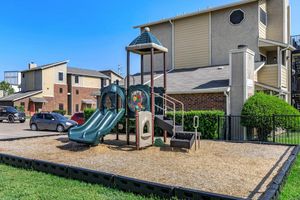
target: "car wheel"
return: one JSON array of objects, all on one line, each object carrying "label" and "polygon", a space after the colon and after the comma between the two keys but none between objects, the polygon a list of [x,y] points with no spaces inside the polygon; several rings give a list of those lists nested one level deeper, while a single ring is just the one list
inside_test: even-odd
[{"label": "car wheel", "polygon": [[37,125],[35,124],[31,124],[30,127],[32,131],[37,131],[38,129]]},{"label": "car wheel", "polygon": [[64,127],[62,125],[58,125],[56,130],[58,131],[56,132],[61,132],[59,133],[64,132]]},{"label": "car wheel", "polygon": [[14,123],[14,117],[10,115],[9,117],[8,115],[8,122],[10,123]]},{"label": "car wheel", "polygon": [[20,123],[24,123],[26,121],[24,120],[20,120]]},{"label": "car wheel", "polygon": [[0,120],[0,123],[4,121],[2,120]]}]

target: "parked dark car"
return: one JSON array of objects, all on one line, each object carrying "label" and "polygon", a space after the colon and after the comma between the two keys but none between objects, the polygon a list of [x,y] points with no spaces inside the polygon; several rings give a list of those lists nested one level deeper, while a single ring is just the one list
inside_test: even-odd
[{"label": "parked dark car", "polygon": [[24,112],[21,112],[14,108],[15,107],[9,106],[0,106],[0,122],[4,121],[5,120],[9,122],[10,123],[14,123],[15,121],[19,121],[20,123],[24,123],[26,121],[26,117]]},{"label": "parked dark car", "polygon": [[85,122],[84,113],[80,112],[73,114],[73,117],[72,115],[71,120],[73,120],[77,122],[78,124],[79,125],[83,125]]},{"label": "parked dark car", "polygon": [[77,125],[77,122],[68,119],[62,115],[58,113],[35,113],[30,120],[30,127],[32,131],[42,130],[46,130],[62,132],[66,131],[72,127],[73,127]]}]

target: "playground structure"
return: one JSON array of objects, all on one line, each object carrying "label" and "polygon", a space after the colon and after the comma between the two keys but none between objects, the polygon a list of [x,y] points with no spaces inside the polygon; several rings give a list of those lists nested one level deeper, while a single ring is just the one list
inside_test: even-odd
[{"label": "playground structure", "polygon": [[[199,137],[192,132],[184,132],[184,107],[183,103],[171,97],[166,94],[167,88],[166,55],[168,49],[162,46],[159,40],[151,33],[149,28],[146,28],[141,34],[126,47],[127,55],[127,77],[124,89],[117,84],[113,84],[107,87],[101,89],[101,109],[97,110],[83,126],[72,128],[69,132],[69,140],[92,145],[98,145],[105,136],[111,132],[111,131],[125,115],[125,128],[127,145],[130,145],[129,120],[135,120],[136,140],[136,145],[137,149],[143,148],[154,144],[154,124],[163,130],[164,134],[164,142],[166,142],[168,133],[172,135],[170,146],[191,149],[194,143]],[[130,56],[132,52],[141,56],[141,81],[140,85],[130,85]],[[154,54],[163,54],[163,88],[154,88]],[[144,84],[144,55],[150,55],[150,86]],[[179,106],[181,109],[182,117],[180,125],[176,124],[176,110]],[[168,119],[166,115],[168,111],[172,112],[172,119]]]}]

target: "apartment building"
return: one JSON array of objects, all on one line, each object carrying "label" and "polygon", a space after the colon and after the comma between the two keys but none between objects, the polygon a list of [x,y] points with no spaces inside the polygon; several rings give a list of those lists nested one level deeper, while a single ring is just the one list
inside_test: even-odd
[{"label": "apartment building", "polygon": [[20,92],[21,88],[21,72],[19,71],[4,71],[4,81],[10,84],[14,90],[16,92]]},{"label": "apartment building", "polygon": [[[151,33],[157,37],[164,47],[168,48],[167,61],[168,76],[167,93],[186,103],[188,109],[219,109],[226,110],[227,94],[230,89],[230,59],[229,52],[242,46],[246,47],[253,51],[254,55],[254,83],[256,91],[261,91],[280,96],[288,101],[291,101],[291,69],[290,63],[291,57],[291,52],[295,49],[290,43],[290,5],[288,0],[245,0],[239,2],[182,15],[136,26],[142,31],[147,27],[151,28]],[[163,59],[162,55],[155,55],[154,71],[156,72],[156,86],[160,86],[162,77],[161,72],[163,69]],[[143,62],[144,72],[150,72],[150,56],[144,56]],[[136,80],[140,74],[136,74]]]},{"label": "apartment building", "polygon": [[96,95],[101,88],[101,84],[103,84],[104,80],[109,79],[107,76],[95,70],[91,70],[71,67],[68,66],[68,61],[63,61],[40,66],[34,63],[30,63],[27,70],[21,71],[21,92],[13,94],[9,96],[0,99],[0,105],[24,106],[26,114],[30,115],[36,112],[43,111],[64,110],[69,114],[76,112],[82,111],[86,108],[96,108],[97,104]]},{"label": "apartment building", "polygon": [[292,103],[296,109],[300,110],[300,35],[296,35],[298,36],[294,36],[291,38],[293,46],[297,49],[296,50],[292,52],[292,93]]},{"label": "apartment building", "polygon": [[111,79],[107,79],[106,83],[105,84],[107,85],[115,83],[118,81],[120,82],[121,81],[124,79],[121,75],[113,70],[109,70],[111,69],[107,70],[101,70],[100,73],[102,73],[109,77]]}]

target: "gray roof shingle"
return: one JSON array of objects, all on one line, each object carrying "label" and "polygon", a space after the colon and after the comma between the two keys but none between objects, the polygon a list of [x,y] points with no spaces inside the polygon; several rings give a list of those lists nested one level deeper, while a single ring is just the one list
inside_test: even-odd
[{"label": "gray roof shingle", "polygon": [[94,70],[85,69],[70,67],[69,68],[68,66],[67,71],[68,74],[79,75],[85,76],[96,77],[109,79],[109,77],[98,71]]},{"label": "gray roof shingle", "polygon": [[20,92],[12,94],[8,96],[1,98],[0,97],[0,102],[3,101],[14,101],[19,100],[24,98],[33,96],[34,95],[38,94],[42,92],[42,90],[36,90],[34,91]]},{"label": "gray roof shingle", "polygon": [[[223,66],[216,66],[204,67],[188,69],[179,69],[171,71],[167,75],[167,91],[169,94],[176,93],[201,93],[209,91],[224,91],[229,85],[229,68],[228,64]],[[157,72],[154,76],[154,83],[156,87],[163,87],[163,72]],[[130,77],[130,84],[140,84],[140,74],[136,74]],[[150,74],[144,74],[144,83],[150,84]]]}]

